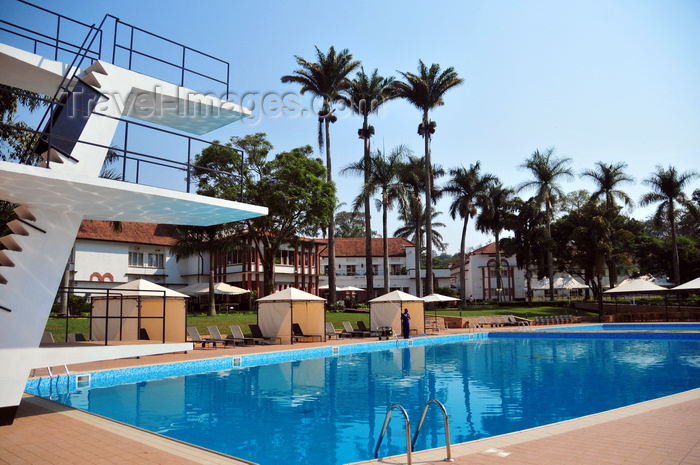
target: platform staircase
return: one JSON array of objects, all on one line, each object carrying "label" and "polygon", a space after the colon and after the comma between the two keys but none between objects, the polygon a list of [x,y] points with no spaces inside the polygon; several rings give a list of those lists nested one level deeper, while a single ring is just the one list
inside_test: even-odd
[{"label": "platform staircase", "polygon": [[[98,33],[99,29],[93,25],[60,82],[38,127],[43,127],[42,131],[36,132],[29,142],[26,152],[32,152],[44,161],[37,167],[62,171],[71,168],[80,161],[72,155],[92,114],[97,102],[108,97],[100,93],[101,81],[108,74],[99,61],[94,63],[79,77],[80,67]],[[40,219],[25,205],[20,205],[14,209],[14,219],[5,224],[11,233],[0,238],[0,242],[5,249],[0,249],[0,289],[7,287],[9,283],[23,279],[22,272],[15,269],[17,261],[21,260],[22,254],[26,255],[43,248],[37,246],[36,242],[45,241],[48,227],[42,227]],[[11,304],[6,303],[8,293],[0,293],[0,311],[12,312]]]}]

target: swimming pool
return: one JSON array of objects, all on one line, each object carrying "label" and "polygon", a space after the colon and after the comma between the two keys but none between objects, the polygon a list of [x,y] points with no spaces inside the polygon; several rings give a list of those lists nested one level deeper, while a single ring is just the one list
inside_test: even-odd
[{"label": "swimming pool", "polygon": [[[436,344],[441,338],[415,340],[412,346],[251,366],[103,387],[62,392],[58,389],[42,394],[70,405],[190,443],[260,463],[337,464],[370,459],[389,405],[399,403],[407,409],[414,429],[427,399],[439,399],[448,409],[453,444],[573,418],[700,387],[700,338],[694,333],[681,340],[641,338],[629,333],[625,340],[602,338],[546,338],[529,333],[495,333],[473,336],[471,341]],[[444,435],[441,416],[435,408],[428,415],[415,450],[444,446]],[[381,456],[405,453],[404,424],[399,415],[394,415],[380,451]]]}]

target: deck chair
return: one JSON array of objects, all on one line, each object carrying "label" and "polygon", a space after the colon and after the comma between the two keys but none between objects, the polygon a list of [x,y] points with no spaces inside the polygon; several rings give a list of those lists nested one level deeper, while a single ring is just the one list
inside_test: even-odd
[{"label": "deck chair", "polygon": [[276,336],[268,337],[264,336],[258,324],[248,324],[253,338],[259,339],[263,340],[263,343],[270,344],[277,342],[277,344],[281,344],[281,338]]},{"label": "deck chair", "polygon": [[72,343],[78,342],[82,342],[86,341],[86,339],[83,334],[79,333],[74,334],[70,333],[66,336],[68,337],[68,341]]},{"label": "deck chair", "polygon": [[356,321],[358,328],[358,330],[367,333],[368,336],[377,336],[378,332],[370,330],[370,328],[367,328],[363,320],[358,320]]},{"label": "deck chair", "polygon": [[223,344],[227,342],[224,340],[216,340],[209,338],[202,338],[198,331],[196,327],[188,326],[187,328],[187,332],[190,339],[194,344],[200,343],[203,348],[208,344],[212,344],[215,348],[218,341]]},{"label": "deck chair", "polygon": [[223,345],[231,345],[235,346],[236,341],[230,337],[224,337],[220,332],[219,328],[216,326],[207,326],[207,330],[209,331],[210,339],[220,342],[223,341]]},{"label": "deck chair", "polygon": [[519,320],[517,319],[512,315],[510,315],[504,316],[511,325],[522,326],[529,326],[529,322],[523,320]]},{"label": "deck chair", "polygon": [[292,323],[292,336],[294,341],[303,340],[311,338],[312,342],[314,338],[318,338],[320,342],[324,339],[322,335],[308,335],[304,333],[301,327],[298,323]]},{"label": "deck chair", "polygon": [[339,339],[342,333],[338,333],[331,322],[326,322],[326,335],[327,337],[332,339],[334,337],[338,339]]},{"label": "deck chair", "polygon": [[232,334],[228,337],[233,340],[235,345],[236,342],[242,343],[244,345],[254,345],[257,343],[263,343],[262,339],[258,342],[256,338],[244,335],[239,325],[229,325]]},{"label": "deck chair", "polygon": [[347,337],[360,337],[369,336],[369,331],[365,334],[363,331],[357,330],[354,329],[349,321],[343,321],[342,323],[344,328],[343,332],[346,336]]},{"label": "deck chair", "polygon": [[490,322],[486,320],[484,316],[480,316],[481,326],[483,327],[486,325],[490,325],[491,327],[495,327],[500,326],[500,323],[497,322],[493,320]]}]

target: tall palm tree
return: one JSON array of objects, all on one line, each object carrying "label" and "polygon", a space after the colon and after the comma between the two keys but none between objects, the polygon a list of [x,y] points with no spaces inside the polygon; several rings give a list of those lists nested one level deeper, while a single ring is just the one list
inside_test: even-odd
[{"label": "tall palm tree", "polygon": [[[380,105],[393,97],[390,85],[394,78],[390,77],[386,78],[379,75],[376,68],[369,77],[361,67],[361,71],[357,73],[356,78],[350,81],[350,86],[348,90],[350,108],[364,119],[362,128],[358,129],[358,137],[363,140],[364,160],[364,182],[366,186],[370,181],[370,173],[371,159],[370,140],[374,132],[374,127],[368,124],[369,115],[378,112]],[[373,298],[374,294],[373,283],[372,250],[372,242],[370,196],[365,196],[364,201],[365,245],[366,293],[368,299]]]},{"label": "tall palm tree", "polygon": [[[582,177],[589,177],[596,183],[597,190],[592,193],[590,200],[596,202],[602,197],[604,207],[607,213],[601,217],[610,223],[607,226],[609,230],[612,226],[612,223],[619,214],[619,209],[616,203],[616,199],[621,200],[625,206],[632,207],[634,203],[632,199],[623,191],[618,188],[619,184],[627,182],[633,182],[634,178],[626,174],[624,171],[627,166],[624,162],[613,164],[608,164],[598,161],[595,169],[589,170],[584,170],[581,174]],[[608,272],[611,287],[616,284],[617,276],[617,266],[612,254],[606,255]]]},{"label": "tall palm tree", "polygon": [[[410,216],[421,219],[423,208],[421,196],[425,189],[425,182],[424,171],[425,163],[423,157],[408,156],[406,161],[399,166],[399,180],[406,186],[405,197],[403,202],[404,208],[410,211]],[[415,251],[414,264],[416,288],[416,295],[422,297],[421,274],[421,256],[422,244],[421,240],[422,234],[422,226],[420,221],[416,221],[414,225],[416,229],[414,236]]]},{"label": "tall palm tree", "polygon": [[486,195],[480,196],[477,201],[480,212],[477,217],[476,224],[477,230],[486,233],[490,232],[494,235],[496,251],[496,273],[498,294],[497,295],[499,302],[501,299],[501,294],[500,290],[504,289],[501,271],[500,236],[503,230],[507,229],[512,222],[510,218],[515,205],[513,198],[514,192],[512,189],[506,188],[500,183],[493,183],[488,187]]},{"label": "tall palm tree", "polygon": [[383,266],[384,272],[383,276],[384,292],[388,293],[390,289],[388,239],[388,211],[392,208],[393,200],[400,200],[404,199],[405,186],[398,180],[399,168],[403,159],[412,153],[405,145],[400,145],[392,150],[386,157],[380,150],[376,150],[370,158],[370,166],[368,170],[364,165],[364,159],[359,163],[352,164],[343,169],[341,173],[354,172],[358,174],[370,173],[369,179],[364,185],[362,191],[353,204],[357,208],[366,203],[368,199],[379,192],[380,197],[376,202],[377,210],[382,211],[383,243]]},{"label": "tall palm tree", "polygon": [[[514,214],[510,216],[507,228],[513,232],[513,238],[505,238],[501,240],[502,247],[507,255],[515,255],[518,268],[524,270],[528,306],[532,305],[533,292],[532,287],[533,269],[542,259],[541,249],[543,243],[546,239],[544,228],[545,223],[544,219],[545,213],[541,209],[539,203],[532,197],[525,201],[519,198],[514,198]],[[544,269],[540,265],[538,269]]]},{"label": "tall palm tree", "polygon": [[[431,135],[435,132],[436,122],[429,120],[429,111],[444,104],[443,96],[446,92],[462,84],[464,79],[460,79],[452,66],[441,72],[439,64],[432,64],[429,68],[419,59],[418,74],[407,72],[400,72],[405,81],[394,81],[393,87],[397,97],[403,98],[422,112],[422,118],[418,128],[418,134],[424,138],[425,162],[425,201],[426,217],[431,218],[432,207],[433,177],[430,144]],[[426,226],[426,277],[432,277],[432,228],[429,221]],[[433,283],[432,279],[426,279],[426,290],[427,294],[433,293]]]},{"label": "tall palm tree", "polygon": [[[360,66],[360,62],[353,59],[352,55],[346,48],[337,53],[332,45],[328,52],[324,53],[316,46],[316,62],[310,62],[299,56],[295,57],[300,68],[294,71],[294,74],[280,77],[282,83],[296,83],[301,85],[301,95],[309,92],[322,100],[323,104],[318,113],[318,142],[322,153],[325,147],[326,157],[327,180],[332,183],[332,170],[330,136],[330,124],[338,120],[333,114],[334,110],[333,106],[335,102],[342,100],[342,95],[350,86],[350,82],[347,76]],[[335,235],[334,216],[332,212],[329,217],[328,232],[329,260],[329,303],[333,305],[336,301]]]},{"label": "tall palm tree", "polygon": [[466,243],[469,218],[473,218],[477,212],[476,203],[477,198],[485,194],[489,185],[498,180],[493,174],[480,174],[480,163],[478,161],[467,169],[463,167],[450,170],[451,178],[442,191],[451,195],[454,199],[450,207],[449,213],[454,220],[458,214],[463,220],[460,248],[459,274],[461,307],[467,306],[467,299],[465,285],[466,269],[465,265],[466,259]]},{"label": "tall palm tree", "polygon": [[616,207],[616,199],[621,200],[626,207],[633,207],[634,203],[632,199],[623,191],[618,188],[619,184],[627,182],[633,182],[634,178],[626,174],[624,171],[627,166],[624,162],[613,164],[607,164],[598,160],[595,169],[585,170],[581,173],[581,177],[589,177],[595,182],[597,189],[591,195],[591,200],[596,201],[603,196],[605,207],[611,210]]},{"label": "tall palm tree", "polygon": [[566,157],[560,158],[554,155],[555,150],[552,146],[541,153],[537,150],[519,167],[529,169],[534,178],[519,185],[518,191],[535,188],[536,192],[536,198],[544,207],[546,214],[547,238],[549,243],[547,254],[547,266],[550,289],[550,299],[554,301],[553,278],[554,274],[553,259],[551,248],[551,227],[556,199],[564,194],[558,184],[558,180],[564,178],[573,179],[573,174],[569,166],[572,160]]},{"label": "tall palm tree", "polygon": [[178,260],[197,255],[201,256],[208,255],[209,261],[209,301],[208,316],[216,316],[214,285],[215,256],[219,253],[226,253],[237,249],[243,246],[234,230],[234,224],[222,224],[207,226],[185,226],[177,228],[176,243],[171,246],[171,251]]},{"label": "tall palm tree", "polygon": [[669,166],[667,170],[657,164],[656,171],[648,178],[643,180],[643,184],[651,187],[652,191],[643,195],[640,201],[641,207],[660,202],[653,218],[654,224],[658,227],[667,222],[671,229],[672,247],[673,281],[676,285],[681,284],[677,239],[677,204],[688,209],[697,219],[699,211],[683,191],[693,179],[698,178],[699,174],[694,171],[687,171],[683,173],[678,173],[675,167]]},{"label": "tall palm tree", "polygon": [[[422,244],[425,240],[426,230],[425,226],[427,222],[425,209],[422,209],[419,216],[417,218],[411,211],[409,207],[401,210],[397,218],[405,224],[395,230],[394,235],[411,240],[415,240],[417,231],[420,235]],[[446,249],[447,245],[444,241],[443,236],[435,229],[447,226],[443,223],[436,220],[442,213],[434,210],[431,215],[431,221],[433,228],[433,236],[432,240],[433,246],[442,251]]]}]

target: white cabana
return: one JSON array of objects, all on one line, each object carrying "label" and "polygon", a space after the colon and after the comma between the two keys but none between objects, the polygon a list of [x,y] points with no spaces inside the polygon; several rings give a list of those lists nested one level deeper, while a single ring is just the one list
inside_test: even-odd
[{"label": "white cabana", "polygon": [[188,296],[143,279],[139,279],[113,288],[109,291],[109,295],[92,295],[91,341],[129,341],[143,339],[144,330],[150,340],[165,342],[186,342],[186,323],[185,300]]},{"label": "white cabana", "polygon": [[425,334],[424,299],[396,290],[376,298],[369,301],[370,309],[370,328],[374,330],[381,327],[390,326],[395,333],[401,334],[400,315],[405,307],[408,309],[412,322],[411,329],[417,329],[418,334]]},{"label": "white cabana", "polygon": [[325,299],[291,287],[257,300],[258,306],[258,324],[264,337],[279,337],[282,343],[292,343],[292,323],[299,324],[304,334],[320,336],[325,342]]}]

